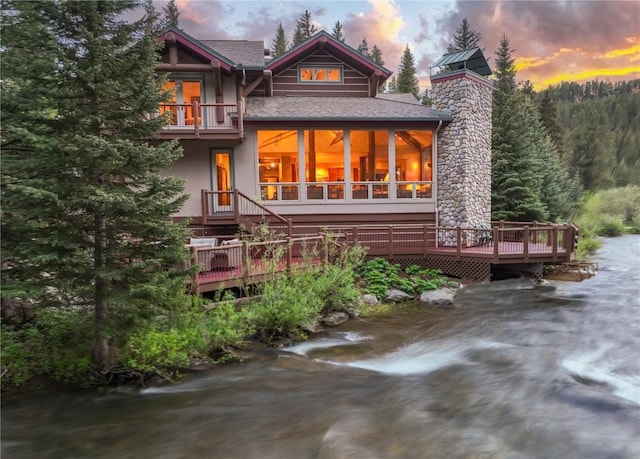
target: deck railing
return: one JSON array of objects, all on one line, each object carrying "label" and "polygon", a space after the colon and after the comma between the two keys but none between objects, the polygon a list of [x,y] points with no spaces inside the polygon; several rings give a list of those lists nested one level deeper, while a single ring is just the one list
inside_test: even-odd
[{"label": "deck railing", "polygon": [[197,291],[201,291],[199,285],[201,281],[213,282],[218,284],[227,280],[227,286],[245,285],[257,280],[265,280],[284,272],[289,272],[299,266],[315,266],[328,263],[336,252],[335,241],[325,233],[315,236],[300,236],[268,241],[254,241],[248,240],[228,241],[229,244],[212,246],[194,245],[189,246],[191,253],[191,265],[198,265],[197,273],[192,280],[192,286]]},{"label": "deck railing", "polygon": [[169,121],[165,129],[193,130],[196,135],[201,131],[222,130],[235,130],[242,131],[243,120],[242,117],[242,110],[238,110],[238,104],[202,103],[194,102],[190,104],[162,104],[154,115],[156,116],[169,112]]},{"label": "deck railing", "polygon": [[202,216],[203,222],[214,221],[216,217],[226,217],[231,216],[236,223],[244,226],[248,232],[253,232],[257,226],[263,223],[267,225],[272,235],[288,236],[292,236],[292,224],[290,219],[282,217],[236,189],[228,191],[213,191],[201,189]]},{"label": "deck railing", "polygon": [[554,261],[566,261],[574,258],[577,241],[577,228],[571,224],[564,225],[514,222],[494,222],[490,228],[437,227],[433,225],[380,225],[343,227],[331,227],[342,234],[345,240],[350,243],[358,243],[368,248],[369,255],[391,256],[405,254],[422,254],[452,252],[473,256],[489,257],[496,261],[506,257],[522,258],[524,263],[537,258],[550,258]]}]

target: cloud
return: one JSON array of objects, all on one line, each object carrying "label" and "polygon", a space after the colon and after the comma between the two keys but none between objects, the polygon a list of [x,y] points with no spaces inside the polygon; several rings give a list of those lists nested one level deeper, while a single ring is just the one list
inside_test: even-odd
[{"label": "cloud", "polygon": [[347,43],[354,48],[358,47],[364,37],[366,38],[370,51],[375,44],[382,52],[386,68],[395,72],[398,68],[403,51],[408,43],[401,40],[401,35],[405,23],[398,5],[394,0],[368,0],[370,9],[364,12],[348,13],[343,23],[343,29]]},{"label": "cloud", "polygon": [[[552,75],[560,75],[569,80],[582,80],[593,77],[619,79],[632,77],[634,68],[630,63],[638,58],[640,38],[640,1],[510,1],[491,0],[487,1],[457,1],[455,10],[444,16],[438,25],[440,29],[446,31],[441,39],[442,48],[453,41],[452,37],[463,18],[467,18],[471,27],[483,35],[481,45],[485,50],[485,57],[493,58],[503,32],[509,38],[518,71],[518,80],[530,79],[536,86],[544,86],[557,79]],[[602,66],[597,59],[608,59],[608,66]]]}]

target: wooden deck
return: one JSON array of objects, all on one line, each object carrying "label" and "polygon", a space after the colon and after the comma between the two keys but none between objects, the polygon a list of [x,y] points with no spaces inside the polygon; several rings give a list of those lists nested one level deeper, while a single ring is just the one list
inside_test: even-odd
[{"label": "wooden deck", "polygon": [[496,222],[489,228],[443,228],[426,225],[402,225],[335,227],[320,235],[287,237],[267,242],[240,241],[233,245],[210,247],[192,247],[192,264],[200,264],[200,270],[192,282],[193,290],[198,293],[259,283],[281,273],[289,271],[305,262],[317,265],[329,262],[339,248],[358,243],[366,248],[368,257],[383,257],[404,265],[417,264],[422,266],[441,269],[444,273],[455,277],[488,280],[492,265],[545,264],[559,264],[574,261],[577,241],[577,228],[573,225],[528,224],[507,222]]}]

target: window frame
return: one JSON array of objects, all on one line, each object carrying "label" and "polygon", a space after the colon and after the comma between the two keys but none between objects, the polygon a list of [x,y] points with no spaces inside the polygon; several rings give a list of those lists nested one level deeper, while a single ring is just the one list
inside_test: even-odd
[{"label": "window frame", "polygon": [[[303,84],[327,84],[332,85],[339,84],[343,84],[344,80],[344,66],[339,64],[335,65],[311,65],[299,64],[297,71],[298,83]],[[340,72],[340,76],[339,81],[329,80],[329,70],[337,70]],[[322,80],[314,79],[313,78],[318,70],[324,70],[326,73],[326,79]],[[303,70],[307,70],[311,71],[312,79],[308,80],[302,80],[302,74]]]}]

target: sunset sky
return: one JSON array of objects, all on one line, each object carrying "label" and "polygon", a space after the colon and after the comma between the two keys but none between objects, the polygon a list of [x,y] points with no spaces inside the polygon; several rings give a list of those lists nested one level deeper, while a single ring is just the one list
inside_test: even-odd
[{"label": "sunset sky", "polygon": [[[444,53],[462,19],[467,18],[471,26],[482,34],[481,46],[492,68],[496,49],[503,33],[509,37],[516,61],[518,81],[530,80],[538,90],[561,81],[612,80],[640,78],[640,1],[603,0],[599,1],[537,1],[369,0],[365,1],[335,0],[258,1],[252,0],[175,0],[180,10],[180,28],[197,39],[234,39],[263,40],[269,49],[280,21],[290,42],[296,20],[305,9],[310,11],[316,27],[330,32],[336,21],[341,21],[347,44],[355,48],[365,37],[371,49],[375,43],[382,51],[386,67],[396,73],[404,47],[408,44],[414,55],[422,90],[427,86],[430,65]],[[159,0],[155,4],[160,8],[167,2]]]}]

